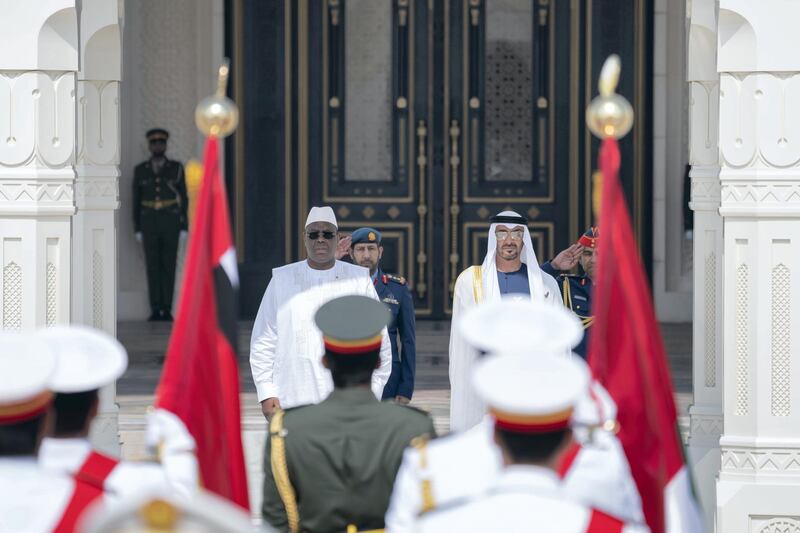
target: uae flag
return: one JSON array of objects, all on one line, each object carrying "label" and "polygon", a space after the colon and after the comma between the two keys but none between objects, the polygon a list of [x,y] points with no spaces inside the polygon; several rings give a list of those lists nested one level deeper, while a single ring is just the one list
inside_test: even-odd
[{"label": "uae flag", "polygon": [[237,336],[237,301],[238,279],[236,255],[232,243],[224,183],[219,169],[218,138],[210,137],[206,142],[203,178],[196,206],[179,305],[155,402],[156,407],[172,412],[182,421],[196,441],[201,484],[204,488],[221,496],[244,508],[249,509],[246,475],[241,438],[239,380],[236,354]]},{"label": "uae flag", "polygon": [[619,438],[623,446],[641,497],[646,521],[653,533],[701,532],[704,528],[692,489],[690,476],[684,461],[677,423],[677,415],[668,363],[659,327],[657,323],[648,285],[634,238],[627,207],[619,181],[620,154],[616,139],[605,139],[600,150],[599,163],[602,179],[601,203],[599,225],[602,236],[598,260],[598,279],[593,296],[594,323],[589,348],[589,363],[595,376],[607,389],[618,405]]}]

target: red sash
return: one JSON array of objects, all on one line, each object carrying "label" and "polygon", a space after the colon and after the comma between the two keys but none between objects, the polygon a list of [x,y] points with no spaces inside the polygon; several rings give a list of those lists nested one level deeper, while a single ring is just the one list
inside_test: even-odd
[{"label": "red sash", "polygon": [[581,445],[577,441],[573,441],[567,449],[559,459],[557,466],[557,473],[561,479],[564,479],[567,475],[581,449]]},{"label": "red sash", "polygon": [[70,533],[74,532],[79,518],[88,506],[103,495],[105,481],[119,462],[118,460],[94,451],[92,451],[88,456],[83,464],[73,476],[75,483],[74,491],[70,500],[67,505],[60,521],[53,533]]},{"label": "red sash", "polygon": [[621,533],[623,530],[624,522],[600,511],[592,510],[589,523],[585,533]]}]

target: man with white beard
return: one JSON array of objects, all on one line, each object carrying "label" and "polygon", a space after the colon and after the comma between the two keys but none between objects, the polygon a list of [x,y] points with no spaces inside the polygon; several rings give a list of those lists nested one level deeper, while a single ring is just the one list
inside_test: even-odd
[{"label": "man with white beard", "polygon": [[[379,300],[367,268],[335,260],[338,239],[336,218],[331,207],[325,206],[311,208],[304,229],[304,238],[308,259],[274,269],[254,323],[251,339],[250,364],[263,414],[268,418],[279,408],[285,409],[299,405],[319,403],[334,389],[331,374],[322,365],[324,350],[322,335],[314,322],[314,315],[322,305],[335,298],[347,295],[360,295]],[[391,370],[391,346],[386,328],[383,328],[380,355],[380,367],[373,372],[371,388],[379,400]]]},{"label": "man with white beard", "polygon": [[562,306],[558,285],[554,279],[540,270],[525,218],[513,211],[504,211],[489,219],[492,223],[489,230],[487,253],[482,265],[471,266],[460,274],[455,284],[449,350],[449,373],[451,389],[450,416],[450,431],[460,431],[468,429],[478,423],[484,415],[485,407],[474,391],[471,382],[472,368],[478,353],[464,339],[457,326],[459,319],[467,309],[488,302],[498,301],[504,295],[519,299]]},{"label": "man with white beard", "polygon": [[[479,424],[468,430],[425,443],[417,441],[415,447],[406,450],[395,484],[386,517],[386,528],[389,533],[408,533],[419,530],[419,517],[432,510],[450,507],[480,497],[497,478],[502,469],[501,451],[493,440],[494,419],[485,413]],[[616,425],[616,405],[602,385],[592,380],[588,391],[577,404],[572,419],[575,443],[558,458],[557,469],[565,499],[595,508],[629,523],[644,523],[641,501],[621,444],[614,433]],[[499,301],[468,310],[458,326],[466,342],[486,353],[482,358],[490,359],[500,352],[517,354],[525,358],[579,358],[566,353],[582,339],[582,325],[566,308],[523,301]]]}]

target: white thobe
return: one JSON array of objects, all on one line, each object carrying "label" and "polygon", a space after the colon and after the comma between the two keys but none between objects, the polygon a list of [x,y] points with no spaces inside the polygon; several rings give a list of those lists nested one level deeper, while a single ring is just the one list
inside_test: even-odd
[{"label": "white thobe", "polygon": [[[477,282],[480,287],[478,297],[484,296],[480,301],[476,301],[476,288],[474,279],[475,267],[470,267],[460,274],[455,283],[449,349],[449,373],[451,390],[450,427],[451,431],[463,431],[479,423],[485,412],[485,405],[473,389],[471,380],[474,365],[478,355],[475,348],[468,343],[459,332],[458,320],[467,309],[494,299],[499,299],[502,295],[496,290],[489,291],[482,280]],[[544,302],[563,307],[557,283],[554,278],[546,274],[532,274],[541,276]]]},{"label": "white thobe", "polygon": [[[494,424],[490,416],[485,416],[480,423],[468,430],[429,442],[425,449],[426,459],[424,469],[420,451],[415,448],[407,449],[397,475],[386,517],[386,529],[392,533],[410,533],[418,530],[418,520],[423,504],[421,492],[422,480],[429,480],[435,507],[449,506],[455,502],[467,500],[481,493],[494,483],[502,470],[502,459],[500,451],[493,439]],[[590,506],[630,522],[643,522],[643,515],[640,498],[622,447],[615,435],[597,429],[590,435],[582,431],[575,431],[575,437],[582,444],[577,455],[562,478],[561,487],[566,498],[583,505]],[[577,409],[584,423],[598,425],[616,414],[616,405],[599,383],[593,381],[591,394],[582,399]]]},{"label": "white thobe", "polygon": [[[132,462],[120,461],[104,481],[104,498],[110,503],[127,496],[154,490],[161,490],[178,493],[182,496],[189,496],[197,491],[198,485],[196,460],[194,454],[189,452],[164,452],[160,459],[162,463],[148,462]],[[88,440],[79,438],[69,439],[44,438],[39,451],[39,463],[44,471],[72,475],[78,471],[92,451],[92,446]],[[169,450],[170,446],[163,446],[161,450]]]},{"label": "white thobe", "polygon": [[75,484],[73,480],[67,476],[45,471],[40,468],[35,457],[14,458],[4,457],[0,459],[0,532],[27,533],[49,533],[58,525],[72,497]]},{"label": "white thobe", "polygon": [[[283,408],[321,402],[333,389],[333,382],[329,371],[323,367],[321,359],[325,351],[322,336],[314,321],[314,315],[322,305],[335,298],[347,295],[361,295],[379,300],[368,269],[337,260],[329,270],[317,270],[310,268],[305,260],[274,269],[254,323],[251,340],[250,363],[259,402],[272,397],[278,398]],[[379,400],[391,370],[391,347],[386,327],[383,328],[380,356],[381,364],[372,374],[372,389]]]},{"label": "white thobe", "polygon": [[[543,533],[573,533],[609,531],[616,530],[598,527],[601,523],[596,511],[588,507],[569,501],[561,491],[557,475],[551,470],[534,466],[513,465],[503,469],[489,490],[463,503],[459,503],[440,510],[427,513],[421,518],[418,531],[424,532],[463,531],[501,531],[505,533],[528,533],[532,531]],[[618,532],[629,533],[648,531],[646,527],[619,524]]]}]

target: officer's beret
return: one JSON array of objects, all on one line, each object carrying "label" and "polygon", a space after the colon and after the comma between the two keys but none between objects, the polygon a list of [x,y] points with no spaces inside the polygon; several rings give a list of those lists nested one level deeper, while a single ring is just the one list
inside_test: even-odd
[{"label": "officer's beret", "polygon": [[599,229],[596,227],[591,227],[578,239],[578,243],[582,245],[587,248],[596,249],[599,238]]},{"label": "officer's beret", "polygon": [[356,230],[352,233],[351,240],[352,247],[360,243],[368,243],[381,244],[382,237],[380,232],[374,228],[364,227]]},{"label": "officer's beret", "polygon": [[162,128],[154,128],[147,131],[146,135],[147,141],[160,140],[167,140],[169,137],[169,132]]}]

